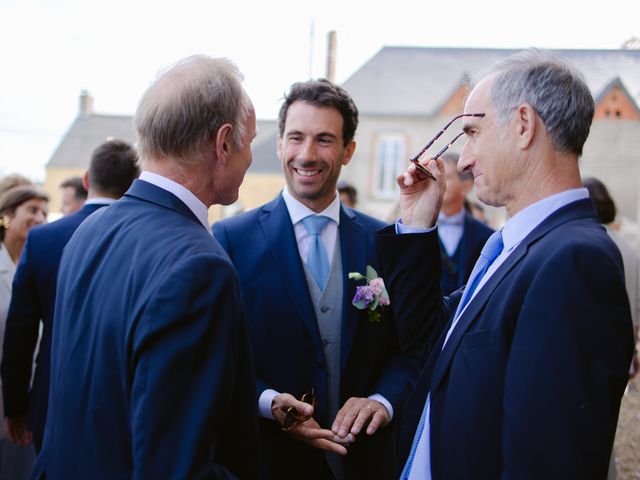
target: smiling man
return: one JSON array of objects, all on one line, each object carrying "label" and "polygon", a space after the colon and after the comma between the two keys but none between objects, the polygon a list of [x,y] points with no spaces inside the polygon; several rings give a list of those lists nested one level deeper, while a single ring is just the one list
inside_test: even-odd
[{"label": "smiling man", "polygon": [[[380,322],[370,322],[367,313],[350,305],[358,284],[347,278],[349,272],[365,272],[367,265],[378,268],[373,232],[384,226],[382,222],[341,205],[337,192],[337,183],[341,168],[351,160],[356,146],[354,138],[358,120],[357,108],[345,90],[325,79],[294,84],[285,99],[279,114],[278,156],[281,160],[287,186],[276,199],[260,208],[215,224],[214,234],[229,254],[238,272],[247,311],[258,382],[257,401],[260,409],[264,476],[268,478],[392,478],[393,466],[389,427],[385,427],[400,411],[418,367],[415,361],[398,355],[393,317],[385,310]],[[316,408],[295,398],[314,392]],[[285,413],[291,406],[296,410],[298,419]]]}]

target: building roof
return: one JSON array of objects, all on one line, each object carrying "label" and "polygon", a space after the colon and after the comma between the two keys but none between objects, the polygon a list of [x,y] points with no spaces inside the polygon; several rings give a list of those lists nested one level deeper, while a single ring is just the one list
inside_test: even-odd
[{"label": "building roof", "polygon": [[135,144],[135,133],[131,116],[122,116],[80,113],[64,136],[48,163],[46,167],[88,168],[91,156],[95,148],[111,137],[123,140]]},{"label": "building roof", "polygon": [[[46,167],[79,168],[88,168],[90,159],[94,149],[110,137],[117,138],[134,144],[136,140],[132,117],[86,113],[80,113],[64,136],[48,163]],[[258,120],[257,125],[257,135],[252,144],[252,149],[254,160],[250,168],[250,173],[280,173],[281,169],[276,150],[277,120]]]},{"label": "building roof", "polygon": [[[351,93],[361,113],[367,115],[406,115],[429,116],[437,114],[439,109],[466,78],[482,76],[483,72],[495,62],[522,49],[439,48],[417,47],[387,47],[383,48],[342,84]],[[594,96],[598,96],[617,76],[636,103],[640,104],[640,50],[554,50],[554,52],[581,71]]]}]

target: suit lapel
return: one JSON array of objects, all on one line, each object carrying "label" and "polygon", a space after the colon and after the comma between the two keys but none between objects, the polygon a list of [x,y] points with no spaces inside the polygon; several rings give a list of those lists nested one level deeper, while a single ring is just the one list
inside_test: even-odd
[{"label": "suit lapel", "polygon": [[363,233],[363,228],[357,220],[353,212],[347,212],[341,205],[340,211],[339,241],[340,241],[343,272],[342,285],[343,283],[342,330],[341,363],[342,370],[347,362],[359,323],[361,319],[360,311],[355,308],[351,302],[358,284],[353,280],[348,279],[348,273],[355,272],[366,274],[367,239]]},{"label": "suit lapel", "polygon": [[322,352],[321,341],[314,309],[311,300],[290,216],[281,194],[276,200],[264,206],[259,216],[259,220],[279,273],[292,301],[299,313],[317,349]]},{"label": "suit lapel", "polygon": [[590,200],[586,199],[569,204],[555,212],[532,231],[515,249],[496,271],[468,305],[466,309],[460,317],[456,326],[440,355],[434,369],[430,391],[434,392],[440,384],[446,372],[462,338],[470,326],[480,313],[493,292],[503,279],[527,253],[530,246],[556,227],[574,219],[594,216],[594,211]]}]

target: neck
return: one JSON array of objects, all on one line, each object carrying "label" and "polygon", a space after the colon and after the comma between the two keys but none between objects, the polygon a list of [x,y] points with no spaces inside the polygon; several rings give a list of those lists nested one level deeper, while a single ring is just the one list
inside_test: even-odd
[{"label": "neck", "polygon": [[5,234],[5,237],[3,242],[14,264],[17,264],[23,248],[26,241],[26,239],[22,238],[18,238],[14,236]]},{"label": "neck", "polygon": [[299,197],[292,192],[292,190],[288,190],[294,198],[314,212],[319,213],[323,211],[333,202],[336,197],[334,193],[334,197],[327,197],[316,199],[303,198]]},{"label": "neck", "polygon": [[578,160],[575,155],[557,153],[545,161],[541,160],[537,162],[532,160],[530,164],[535,166],[525,175],[520,188],[514,189],[519,193],[504,205],[511,218],[520,211],[529,206],[545,198],[568,190],[582,187],[578,164]]},{"label": "neck", "polygon": [[442,213],[443,213],[448,217],[456,214],[460,212],[463,208],[463,203],[451,203],[447,204],[443,204],[442,209]]},{"label": "neck", "polygon": [[214,190],[210,184],[211,172],[207,171],[205,162],[194,162],[186,167],[183,167],[177,162],[170,159],[165,159],[162,161],[147,161],[144,166],[145,170],[160,175],[180,184],[190,191],[208,208],[216,202]]}]

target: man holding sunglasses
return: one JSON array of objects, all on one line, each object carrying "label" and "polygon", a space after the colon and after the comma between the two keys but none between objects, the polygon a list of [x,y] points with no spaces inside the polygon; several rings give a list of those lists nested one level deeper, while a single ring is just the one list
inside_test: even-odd
[{"label": "man holding sunglasses", "polygon": [[379,234],[379,247],[402,346],[427,361],[407,406],[399,431],[398,459],[402,479],[561,479],[587,479],[606,478],[620,402],[633,349],[632,328],[620,254],[599,223],[586,190],[582,188],[578,162],[594,113],[593,97],[581,76],[555,57],[532,49],[500,62],[469,94],[462,119],[467,142],[459,158],[458,170],[472,172],[478,198],[486,204],[505,207],[511,217],[502,230],[490,236],[466,286],[442,299],[439,293],[440,256],[435,228],[444,188],[443,161],[417,160],[398,179],[401,191],[401,221]]},{"label": "man holding sunglasses", "polygon": [[366,311],[356,309],[351,303],[359,283],[346,277],[351,272],[365,273],[367,266],[379,268],[374,233],[385,224],[358,211],[342,206],[336,191],[341,168],[351,160],[355,147],[354,137],[358,120],[358,111],[352,99],[344,89],[326,80],[295,83],[284,100],[279,117],[278,155],[281,159],[287,186],[275,200],[250,212],[215,223],[213,232],[230,256],[239,274],[255,359],[260,415],[264,474],[266,478],[324,479],[329,478],[394,478],[393,451],[388,423],[399,414],[419,370],[417,360],[400,355],[393,318],[386,306],[379,321],[371,321]]}]

